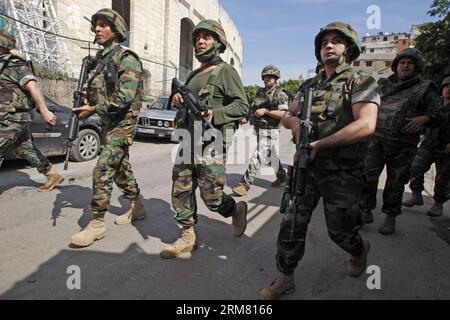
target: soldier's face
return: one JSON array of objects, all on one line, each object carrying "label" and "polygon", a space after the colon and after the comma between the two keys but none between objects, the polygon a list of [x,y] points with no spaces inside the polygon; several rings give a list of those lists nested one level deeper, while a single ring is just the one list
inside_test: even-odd
[{"label": "soldier's face", "polygon": [[443,91],[442,95],[446,100],[450,100],[450,84],[447,84],[443,86]]},{"label": "soldier's face", "polygon": [[322,60],[325,65],[330,65],[338,63],[341,57],[344,53],[348,45],[346,39],[339,33],[334,31],[330,31],[323,36],[321,44],[321,48],[320,52]]},{"label": "soldier's face", "polygon": [[100,44],[101,45],[105,43],[114,38],[114,34],[111,28],[111,27],[107,21],[100,19],[99,18],[96,22],[95,27],[94,29],[96,42]]},{"label": "soldier's face", "polygon": [[409,57],[405,57],[401,59],[400,60],[397,66],[397,75],[399,79],[407,79],[412,77],[416,72],[416,66],[414,61],[413,58]]},{"label": "soldier's face", "polygon": [[197,54],[204,52],[208,50],[213,47],[215,40],[215,38],[212,33],[205,30],[202,30],[198,32],[195,43],[195,50]]},{"label": "soldier's face", "polygon": [[264,83],[266,88],[271,88],[275,85],[277,80],[276,79],[275,77],[271,76],[264,76],[262,79]]}]

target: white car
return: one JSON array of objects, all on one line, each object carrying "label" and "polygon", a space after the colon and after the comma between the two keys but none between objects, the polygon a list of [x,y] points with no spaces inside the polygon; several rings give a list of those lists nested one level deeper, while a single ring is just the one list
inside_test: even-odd
[{"label": "white car", "polygon": [[176,126],[175,119],[176,114],[178,110],[175,106],[169,107],[169,97],[161,97],[156,100],[153,104],[147,106],[146,110],[142,111],[139,115],[138,126],[137,131],[137,135],[142,136],[149,136],[165,138],[171,138]]}]

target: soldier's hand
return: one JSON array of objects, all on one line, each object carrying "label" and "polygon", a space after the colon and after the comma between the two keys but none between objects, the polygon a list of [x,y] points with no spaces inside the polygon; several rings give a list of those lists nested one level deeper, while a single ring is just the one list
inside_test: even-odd
[{"label": "soldier's hand", "polygon": [[320,148],[320,140],[316,141],[315,141],[309,144],[310,152],[310,159],[312,162],[315,158]]},{"label": "soldier's hand", "polygon": [[405,129],[406,133],[410,134],[414,134],[420,132],[418,131],[422,130],[424,125],[429,121],[429,117],[427,116],[418,116],[420,117],[409,118],[405,118],[406,121],[408,121],[408,123],[405,127]]},{"label": "soldier's hand", "polygon": [[450,142],[448,145],[447,143],[446,150],[445,148],[446,153],[450,154]]},{"label": "soldier's hand", "polygon": [[241,119],[240,122],[241,125],[244,125],[248,123],[248,121],[246,117],[245,117]]},{"label": "soldier's hand", "polygon": [[254,114],[255,117],[259,118],[265,115],[265,113],[266,113],[270,110],[263,108],[259,109],[257,109]]},{"label": "soldier's hand", "polygon": [[56,116],[50,111],[48,111],[44,113],[43,112],[42,116],[45,122],[46,123],[52,126],[55,126],[56,124]]},{"label": "soldier's hand", "polygon": [[206,115],[208,120],[208,121],[212,123],[214,116],[213,110],[208,110]]},{"label": "soldier's hand", "polygon": [[300,125],[297,121],[297,124],[292,127],[291,132],[293,137],[294,143],[298,144],[300,140]]},{"label": "soldier's hand", "polygon": [[81,119],[86,119],[88,118],[95,113],[95,107],[89,106],[90,105],[86,105],[79,108],[74,108],[73,111],[77,113],[78,113],[78,117]]},{"label": "soldier's hand", "polygon": [[184,100],[181,94],[180,93],[176,93],[173,97],[172,100],[172,104],[179,108],[183,106],[184,102]]}]

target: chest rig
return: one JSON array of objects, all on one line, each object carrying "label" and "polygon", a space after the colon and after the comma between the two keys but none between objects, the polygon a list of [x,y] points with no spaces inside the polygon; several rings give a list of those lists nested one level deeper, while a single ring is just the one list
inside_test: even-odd
[{"label": "chest rig", "polygon": [[[312,141],[320,140],[337,132],[351,123],[355,121],[352,110],[351,91],[351,84],[360,76],[355,71],[347,70],[337,76],[333,79],[326,81],[320,79],[317,81],[312,81],[312,85],[316,86],[311,113],[312,131],[311,135]],[[323,158],[335,157],[346,159],[363,159],[367,150],[367,144],[364,140],[353,144],[319,150],[318,157]]]},{"label": "chest rig", "polygon": [[35,106],[30,96],[26,91],[22,89],[19,83],[19,79],[15,79],[15,69],[22,67],[28,67],[32,68],[31,62],[28,62],[17,56],[10,54],[3,56],[0,61],[0,114],[4,115],[8,113],[23,112],[28,112]]},{"label": "chest rig", "polygon": [[[119,67],[123,58],[127,55],[131,54],[138,60],[142,70],[142,65],[138,56],[134,52],[119,45],[102,57],[102,51],[98,52],[94,61],[94,67],[90,75],[87,87],[88,95],[89,105],[94,106],[107,106],[114,100],[119,88]],[[143,80],[140,79],[136,94],[132,102],[117,113],[110,112],[105,108],[98,113],[105,124],[113,124],[129,118],[134,118],[138,116],[141,106],[141,100],[143,93]]]},{"label": "chest rig", "polygon": [[[271,110],[278,110],[278,106],[281,104],[286,103],[285,101],[280,101],[280,95],[283,91],[283,89],[277,86],[271,95],[266,92],[265,88],[260,88],[257,92],[250,111],[252,115],[256,110],[264,108]],[[276,129],[279,127],[281,119],[276,119],[272,117],[264,115],[263,117],[259,118],[255,117],[253,121],[255,128],[268,129]]]}]

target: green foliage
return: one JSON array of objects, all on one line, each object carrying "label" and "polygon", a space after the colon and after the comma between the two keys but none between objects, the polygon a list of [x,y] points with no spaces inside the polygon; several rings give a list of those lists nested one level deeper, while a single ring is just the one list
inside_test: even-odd
[{"label": "green foliage", "polygon": [[441,20],[424,24],[420,27],[421,33],[415,40],[415,47],[423,52],[425,60],[425,64],[423,74],[424,78],[432,79],[434,81],[439,85],[445,77],[450,76],[450,15],[449,10],[450,4],[450,0],[434,0],[431,9],[428,13],[431,16],[438,16],[443,18]]},{"label": "green foliage", "polygon": [[39,64],[33,61],[33,65],[34,71],[37,77],[55,80],[61,80],[65,81],[70,80],[70,77],[65,73],[57,70],[53,70]]},{"label": "green foliage", "polygon": [[249,104],[252,104],[257,92],[259,88],[257,85],[252,85],[254,86],[248,86],[244,87],[244,88],[247,98]]},{"label": "green foliage", "polygon": [[[295,96],[298,91],[299,86],[301,85],[302,81],[298,80],[286,80],[288,81],[283,81],[278,84],[281,88],[282,88],[287,92],[291,99]],[[247,98],[249,104],[253,104],[252,103],[260,86],[256,85],[251,85],[253,86],[248,86],[244,87]]]}]

